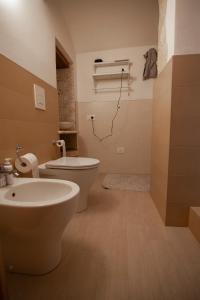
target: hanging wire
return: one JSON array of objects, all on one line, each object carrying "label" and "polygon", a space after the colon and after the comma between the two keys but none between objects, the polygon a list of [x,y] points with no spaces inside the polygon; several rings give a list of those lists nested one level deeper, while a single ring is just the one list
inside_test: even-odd
[{"label": "hanging wire", "polygon": [[109,134],[102,137],[99,137],[96,133],[94,123],[94,119],[91,119],[92,128],[92,132],[95,137],[100,141],[98,142],[101,142],[106,139],[112,136],[113,136],[114,124],[114,122],[117,116],[120,109],[120,104],[122,92],[123,86],[123,75],[124,69],[122,69],[121,74],[120,83],[120,87],[119,96],[116,107],[116,110],[112,119],[111,124],[110,132]]}]

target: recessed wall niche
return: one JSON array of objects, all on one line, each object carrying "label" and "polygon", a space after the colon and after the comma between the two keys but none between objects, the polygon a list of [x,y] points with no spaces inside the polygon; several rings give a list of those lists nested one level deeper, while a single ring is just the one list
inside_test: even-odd
[{"label": "recessed wall niche", "polygon": [[76,105],[74,91],[74,72],[73,65],[69,65],[69,67],[67,68],[61,68],[57,69],[57,87],[58,91],[59,111],[59,119],[61,122],[68,121],[73,122],[73,125],[74,124],[72,129],[75,129],[76,125]]}]

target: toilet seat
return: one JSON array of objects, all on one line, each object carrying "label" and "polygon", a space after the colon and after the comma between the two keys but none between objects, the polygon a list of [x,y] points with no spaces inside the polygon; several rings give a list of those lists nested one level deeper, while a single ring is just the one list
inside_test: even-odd
[{"label": "toilet seat", "polygon": [[50,161],[45,164],[46,168],[51,169],[65,169],[78,170],[94,168],[98,166],[100,162],[98,159],[89,158],[85,157],[62,157],[56,160]]}]

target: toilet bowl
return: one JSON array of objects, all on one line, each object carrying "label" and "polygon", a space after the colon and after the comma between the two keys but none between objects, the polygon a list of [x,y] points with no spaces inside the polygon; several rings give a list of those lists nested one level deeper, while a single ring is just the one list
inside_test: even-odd
[{"label": "toilet bowl", "polygon": [[97,174],[98,168],[100,161],[97,159],[82,157],[63,157],[56,160],[50,161],[39,166],[39,171],[40,177],[47,178],[54,178],[72,181],[78,184],[80,188],[80,196],[78,202],[77,212],[81,212],[87,208],[87,202],[89,190],[94,181]]}]

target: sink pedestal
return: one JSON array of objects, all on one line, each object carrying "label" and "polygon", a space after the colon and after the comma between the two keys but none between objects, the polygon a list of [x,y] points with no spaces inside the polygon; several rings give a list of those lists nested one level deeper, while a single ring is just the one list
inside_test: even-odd
[{"label": "sink pedestal", "polygon": [[4,260],[7,269],[12,272],[39,275],[47,273],[54,269],[59,263],[61,259],[61,242],[63,233],[68,223],[76,211],[79,195],[79,189],[78,185],[72,182],[62,180],[22,178],[17,180],[16,184],[0,189],[0,233]]}]

